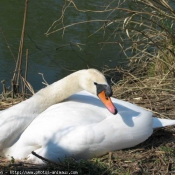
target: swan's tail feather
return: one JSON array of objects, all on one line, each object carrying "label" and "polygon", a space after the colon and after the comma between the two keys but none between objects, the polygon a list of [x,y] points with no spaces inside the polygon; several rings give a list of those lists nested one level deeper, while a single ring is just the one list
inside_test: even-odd
[{"label": "swan's tail feather", "polygon": [[166,119],[162,119],[153,117],[153,129],[159,128],[167,126],[175,125],[175,120]]}]

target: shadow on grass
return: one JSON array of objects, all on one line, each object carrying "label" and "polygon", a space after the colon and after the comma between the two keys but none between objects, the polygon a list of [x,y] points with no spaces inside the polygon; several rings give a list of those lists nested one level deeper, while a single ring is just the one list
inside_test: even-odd
[{"label": "shadow on grass", "polygon": [[167,129],[165,128],[158,129],[154,130],[154,132],[147,140],[135,147],[136,148],[140,147],[149,148],[147,149],[155,148],[168,143],[173,142],[175,141],[175,131],[173,132],[174,131],[170,129],[174,127],[168,127]]}]

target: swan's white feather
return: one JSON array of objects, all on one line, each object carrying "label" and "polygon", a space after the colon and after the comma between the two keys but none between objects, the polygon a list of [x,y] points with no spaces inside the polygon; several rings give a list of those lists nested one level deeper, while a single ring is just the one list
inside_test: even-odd
[{"label": "swan's white feather", "polygon": [[[93,69],[89,70],[84,70],[74,73],[38,92],[31,98],[0,113],[0,154],[10,159],[12,156],[16,159],[26,159],[35,163],[43,163],[42,161],[30,153],[33,151],[42,156],[53,161],[57,161],[64,158],[66,156],[72,156],[78,159],[85,159],[99,156],[111,151],[132,147],[146,140],[152,133],[154,128],[162,127],[175,124],[175,120],[159,119],[152,117],[152,113],[136,105],[120,100],[113,98],[111,99],[118,110],[118,114],[116,115],[111,114],[104,106],[100,100],[95,96],[96,90],[94,82],[98,82],[107,85],[107,83],[103,75],[99,72]],[[88,91],[77,92],[85,88]]]},{"label": "swan's white feather", "polygon": [[131,147],[140,143],[147,139],[153,133],[152,122],[152,113],[130,103],[115,99],[112,99],[119,112],[116,116],[109,113],[104,106],[98,99],[87,92],[81,92],[72,96],[63,102],[52,106],[38,116],[28,127],[22,134],[18,141],[11,148],[6,150],[6,154],[20,159],[28,156],[28,160],[38,163],[41,163],[39,159],[30,154],[32,150],[44,157],[58,162],[58,158],[62,159],[66,156],[73,156],[78,159],[83,158],[90,158],[102,155],[110,151]]},{"label": "swan's white feather", "polygon": [[162,119],[154,117],[153,118],[153,129],[159,128],[167,126],[175,125],[175,120],[166,119]]}]

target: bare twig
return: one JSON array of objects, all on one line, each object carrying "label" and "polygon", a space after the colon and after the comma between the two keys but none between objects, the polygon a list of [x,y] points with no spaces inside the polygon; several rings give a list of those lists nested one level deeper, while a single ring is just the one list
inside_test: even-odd
[{"label": "bare twig", "polygon": [[43,157],[39,155],[33,151],[31,153],[35,156],[43,161],[43,162],[53,164],[59,166],[61,165],[59,164],[54,162]]},{"label": "bare twig", "polygon": [[45,79],[43,73],[37,73],[41,75],[44,82],[41,83],[47,86],[49,85]]},{"label": "bare twig", "polygon": [[[25,28],[26,24],[27,11],[28,7],[28,0],[26,0],[25,3],[24,17],[23,21],[23,25],[22,30],[20,43],[19,47],[18,58],[17,57],[16,67],[14,72],[13,79],[12,77],[15,87],[16,85],[17,92],[19,92],[19,78],[21,74],[21,68],[22,60],[22,56],[24,41]],[[17,75],[16,77],[16,72],[18,72]]]}]

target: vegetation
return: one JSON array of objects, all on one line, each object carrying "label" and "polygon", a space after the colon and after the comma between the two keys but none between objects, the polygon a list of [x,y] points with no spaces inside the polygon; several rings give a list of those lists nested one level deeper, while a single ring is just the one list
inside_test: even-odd
[{"label": "vegetation", "polygon": [[[175,43],[175,1],[153,0],[134,0],[124,1],[105,1],[106,4],[98,10],[84,9],[79,9],[75,1],[65,1],[60,19],[54,22],[45,35],[49,35],[60,30],[64,32],[66,28],[88,22],[97,22],[102,24],[100,28],[93,34],[103,29],[103,42],[100,43],[104,49],[106,44],[116,44],[120,46],[121,50],[120,52],[128,58],[128,65],[111,68],[106,67],[103,71],[106,75],[110,76],[113,86],[114,96],[137,104],[153,112],[155,116],[163,118],[170,118],[175,119]],[[175,138],[175,127],[168,127],[163,129],[155,130],[154,134],[147,140],[139,145],[133,148],[113,152],[98,158],[86,161],[77,161],[71,158],[57,164],[44,160],[48,166],[42,167],[35,165],[13,161],[9,162],[2,160],[0,167],[3,170],[43,170],[76,171],[80,174],[117,174],[121,175],[158,174],[166,175],[175,174],[175,148],[174,144]],[[81,21],[70,24],[64,24],[64,20],[68,7],[74,8],[79,13],[99,13],[102,18],[88,21]],[[61,27],[56,27],[61,25]]]}]

